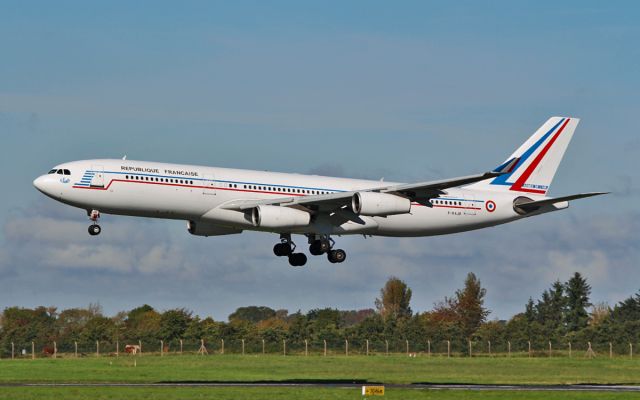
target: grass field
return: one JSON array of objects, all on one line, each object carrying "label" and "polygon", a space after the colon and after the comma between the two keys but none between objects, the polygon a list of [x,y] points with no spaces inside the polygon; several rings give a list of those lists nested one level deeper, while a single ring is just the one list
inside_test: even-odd
[{"label": "grass field", "polygon": [[461,383],[494,384],[640,384],[640,360],[598,358],[594,359],[574,358],[467,358],[421,357],[411,358],[403,356],[303,357],[226,355],[222,356],[148,356],[100,357],[23,360],[0,360],[0,383],[43,382],[172,382],[207,381],[216,382],[314,380],[360,381],[389,383]]},{"label": "grass field", "polygon": [[[249,399],[255,400],[290,399],[306,400],[311,399],[329,399],[342,400],[363,399],[359,389],[290,388],[131,388],[1,388],[0,393],[0,400],[21,398],[41,400],[66,399],[64,400],[143,399],[172,400],[179,399],[202,399],[231,400]],[[485,391],[477,392],[441,390],[388,389],[380,399],[404,399],[447,400],[478,399],[483,400],[499,399],[520,400],[571,400],[575,399],[584,400],[607,400],[638,399],[640,395],[633,393],[557,392],[536,391],[528,392]]]},{"label": "grass field", "polygon": [[[535,384],[640,384],[640,360],[598,358],[594,359],[574,358],[473,358],[417,357],[393,356],[305,357],[220,355],[212,356],[146,356],[100,357],[23,360],[0,360],[0,384],[37,383],[98,383],[211,382],[246,382],[313,381],[405,383]],[[257,388],[217,387],[213,388],[87,387],[4,387],[0,388],[0,399],[19,398],[50,399],[54,398],[81,399],[149,398],[160,399],[193,398],[237,399],[241,398],[262,399],[272,398],[299,399],[349,399],[362,398],[358,390],[351,388]],[[489,399],[498,398],[521,399],[605,399],[640,398],[640,393],[551,392],[541,391],[520,392],[488,391],[472,392],[456,390],[427,390],[388,388],[385,398],[450,399]]]}]

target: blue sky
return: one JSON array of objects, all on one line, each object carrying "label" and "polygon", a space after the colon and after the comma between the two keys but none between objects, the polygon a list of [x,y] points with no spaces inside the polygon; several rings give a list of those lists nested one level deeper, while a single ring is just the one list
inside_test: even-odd
[{"label": "blue sky", "polygon": [[[573,271],[581,271],[592,281],[594,300],[614,303],[640,289],[637,157],[640,153],[636,116],[639,107],[640,9],[635,2],[371,2],[151,2],[90,4],[83,2],[0,2],[0,165],[11,183],[0,198],[0,306],[50,304],[69,308],[99,301],[109,314],[147,302],[161,308],[184,307],[222,320],[239,305],[260,304],[292,310],[329,306],[344,308],[370,307],[385,279],[392,274],[406,280],[414,290],[413,309],[424,310],[459,287],[467,271],[474,271],[489,289],[487,302],[495,318],[507,318],[556,279],[566,280]],[[58,205],[34,191],[31,180],[57,163],[77,159],[111,157],[298,172],[311,172],[402,181],[414,181],[481,172],[498,164],[551,115],[570,115],[582,119],[550,192],[555,195],[594,190],[613,191],[609,197],[575,202],[568,211],[489,230],[437,238],[381,239],[342,238],[340,245],[349,251],[349,261],[337,267],[315,259],[306,270],[293,270],[270,254],[276,236],[253,234],[217,239],[190,238],[182,223],[106,216],[100,241],[88,239],[83,212]]]}]

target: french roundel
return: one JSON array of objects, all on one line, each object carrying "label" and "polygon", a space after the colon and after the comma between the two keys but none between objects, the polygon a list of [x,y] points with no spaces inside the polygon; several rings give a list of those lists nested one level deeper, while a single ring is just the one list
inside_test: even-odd
[{"label": "french roundel", "polygon": [[489,200],[489,201],[486,202],[485,207],[488,212],[494,212],[496,208],[496,205],[494,201]]}]

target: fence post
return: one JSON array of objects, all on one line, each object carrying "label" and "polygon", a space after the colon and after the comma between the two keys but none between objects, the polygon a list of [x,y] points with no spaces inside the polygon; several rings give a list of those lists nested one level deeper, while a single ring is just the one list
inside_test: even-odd
[{"label": "fence post", "polygon": [[512,342],[508,341],[508,357],[511,357],[511,343]]},{"label": "fence post", "polygon": [[430,340],[426,341],[428,342],[428,357],[432,356],[431,355],[431,344]]},{"label": "fence post", "polygon": [[264,356],[265,352],[265,341],[266,340],[262,339],[262,353]]},{"label": "fence post", "polygon": [[116,344],[116,357],[119,357],[119,342],[117,339]]},{"label": "fence post", "polygon": [[323,340],[324,346],[324,355],[326,358],[327,354],[327,344],[326,340]]},{"label": "fence post", "polygon": [[609,342],[609,358],[611,359],[613,357],[612,344],[613,343]]},{"label": "fence post", "polygon": [[77,341],[74,341],[74,353],[76,359],[78,356],[78,346]]},{"label": "fence post", "polygon": [[388,340],[385,340],[386,352],[387,357],[389,354],[389,347]]},{"label": "fence post", "polygon": [[450,340],[447,340],[447,358],[451,357],[450,356]]},{"label": "fence post", "polygon": [[142,353],[142,343],[140,339],[139,341],[139,351],[141,355]]},{"label": "fence post", "polygon": [[469,357],[472,357],[472,344],[471,340],[468,340],[469,353]]},{"label": "fence post", "polygon": [[530,359],[531,356],[531,341],[528,341],[528,355]]},{"label": "fence post", "polygon": [[369,341],[370,340],[366,339],[366,354],[368,357],[369,353]]},{"label": "fence post", "polygon": [[286,341],[287,340],[283,339],[283,355],[286,356]]},{"label": "fence post", "polygon": [[305,356],[308,356],[308,341],[309,340],[305,339]]},{"label": "fence post", "polygon": [[551,341],[548,342],[549,346],[549,357],[553,356],[552,355],[552,346]]},{"label": "fence post", "polygon": [[180,353],[182,356],[183,352],[183,339],[181,339],[179,340],[180,346]]},{"label": "fence post", "polygon": [[11,342],[11,359],[13,360],[15,357],[15,347],[14,342]]},{"label": "fence post", "polygon": [[571,342],[568,343],[569,351],[569,358],[573,357],[572,356],[572,347]]},{"label": "fence post", "polygon": [[163,356],[164,345],[164,341],[162,340],[160,340],[160,355]]},{"label": "fence post", "polygon": [[245,355],[245,339],[241,339],[242,349],[242,355]]},{"label": "fence post", "polygon": [[53,343],[53,358],[56,359],[57,357],[57,344],[55,340]]},{"label": "fence post", "polygon": [[410,341],[406,340],[406,353],[408,357],[409,354],[409,342]]},{"label": "fence post", "polygon": [[488,353],[490,357],[491,355],[491,341],[488,341]]},{"label": "fence post", "polygon": [[633,347],[632,343],[629,343],[630,353],[630,359],[632,359],[633,355]]},{"label": "fence post", "polygon": [[224,339],[221,339],[221,354],[224,354]]},{"label": "fence post", "polygon": [[348,339],[345,339],[345,356],[348,356]]},{"label": "fence post", "polygon": [[35,359],[35,344],[32,340],[32,359]]},{"label": "fence post", "polygon": [[99,357],[99,341],[96,341],[96,357]]}]

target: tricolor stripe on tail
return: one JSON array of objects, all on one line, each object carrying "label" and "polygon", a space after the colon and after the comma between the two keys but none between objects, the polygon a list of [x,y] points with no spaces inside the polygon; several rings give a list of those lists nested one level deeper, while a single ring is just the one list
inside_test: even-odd
[{"label": "tricolor stripe on tail", "polygon": [[493,171],[505,173],[496,178],[471,185],[473,187],[491,190],[512,191],[523,192],[544,195],[546,194],[578,123],[580,119],[565,117],[552,117],[544,124],[502,164]]}]

